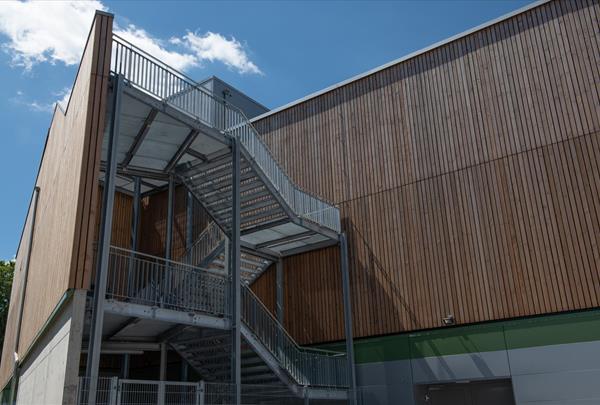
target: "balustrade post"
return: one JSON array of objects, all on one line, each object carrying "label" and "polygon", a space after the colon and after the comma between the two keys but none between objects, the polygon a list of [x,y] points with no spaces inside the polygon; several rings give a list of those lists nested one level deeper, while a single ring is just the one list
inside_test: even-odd
[{"label": "balustrade post", "polygon": [[203,380],[198,383],[197,382],[196,390],[196,394],[195,405],[205,405],[205,383]]},{"label": "balustrade post", "polygon": [[165,405],[165,382],[163,381],[159,381],[158,384],[158,405]]}]

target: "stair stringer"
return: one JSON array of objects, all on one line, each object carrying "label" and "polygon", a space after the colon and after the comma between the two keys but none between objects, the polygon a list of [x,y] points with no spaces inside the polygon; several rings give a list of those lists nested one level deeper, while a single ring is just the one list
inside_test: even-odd
[{"label": "stair stringer", "polygon": [[262,344],[245,324],[242,323],[240,331],[242,335],[248,344],[273,372],[288,389],[296,396],[300,398],[340,400],[344,400],[348,398],[348,391],[343,389],[337,389],[317,388],[299,385],[284,369],[279,366],[279,362]]}]

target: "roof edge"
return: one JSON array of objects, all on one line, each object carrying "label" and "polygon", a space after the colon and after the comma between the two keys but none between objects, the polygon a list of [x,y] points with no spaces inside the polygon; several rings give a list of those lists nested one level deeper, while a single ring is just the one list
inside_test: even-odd
[{"label": "roof edge", "polygon": [[494,25],[547,3],[554,0],[537,0],[525,6],[459,33],[401,57],[337,83],[307,95],[301,98],[269,111],[251,119],[250,122],[255,122],[312,99],[356,81],[418,56],[479,31]]}]

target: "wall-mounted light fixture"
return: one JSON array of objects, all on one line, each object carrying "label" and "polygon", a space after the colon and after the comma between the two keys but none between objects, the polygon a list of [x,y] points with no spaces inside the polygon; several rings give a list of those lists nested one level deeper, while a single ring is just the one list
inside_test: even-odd
[{"label": "wall-mounted light fixture", "polygon": [[450,314],[443,318],[442,319],[443,325],[446,326],[450,326],[455,324],[455,319],[454,315]]}]

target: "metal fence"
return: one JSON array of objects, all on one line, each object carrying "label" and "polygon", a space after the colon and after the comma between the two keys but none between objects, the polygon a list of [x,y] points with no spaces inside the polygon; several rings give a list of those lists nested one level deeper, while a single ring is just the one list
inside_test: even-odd
[{"label": "metal fence", "polygon": [[[226,383],[183,382],[123,379],[115,377],[100,377],[98,385],[97,405],[235,405],[235,385]],[[313,400],[307,401],[300,395],[295,395],[284,386],[268,385],[253,385],[243,384],[241,388],[242,396],[241,405],[273,404],[284,405],[319,404],[323,403],[332,404],[346,404],[347,400]],[[77,405],[87,405],[87,388],[89,379],[80,376]]]},{"label": "metal fence", "polygon": [[[105,377],[100,377],[98,380],[97,386],[96,405],[114,405],[116,402],[117,379],[113,379]],[[77,404],[82,405],[87,404],[89,389],[89,378],[85,377],[80,377],[77,395]]]},{"label": "metal fence", "polygon": [[247,286],[242,286],[241,293],[242,321],[256,337],[278,361],[280,365],[290,374],[299,385],[305,385],[323,387],[349,387],[347,356],[343,353],[305,348],[299,346],[287,332],[283,326],[275,319],[264,305]]},{"label": "metal fence", "polygon": [[299,216],[338,232],[341,231],[339,209],[327,202],[305,192],[295,185],[276,161],[256,130],[242,111],[218,98],[191,79],[116,35],[113,35],[111,66],[111,72],[123,75],[129,84],[154,97],[167,102],[172,106],[190,115],[209,126],[228,133],[239,138],[248,156],[255,162],[289,206]]},{"label": "metal fence", "polygon": [[107,298],[139,304],[183,311],[199,312],[219,316],[227,316],[229,283],[225,277],[212,271],[165,259],[129,250],[111,246],[107,282]]}]

